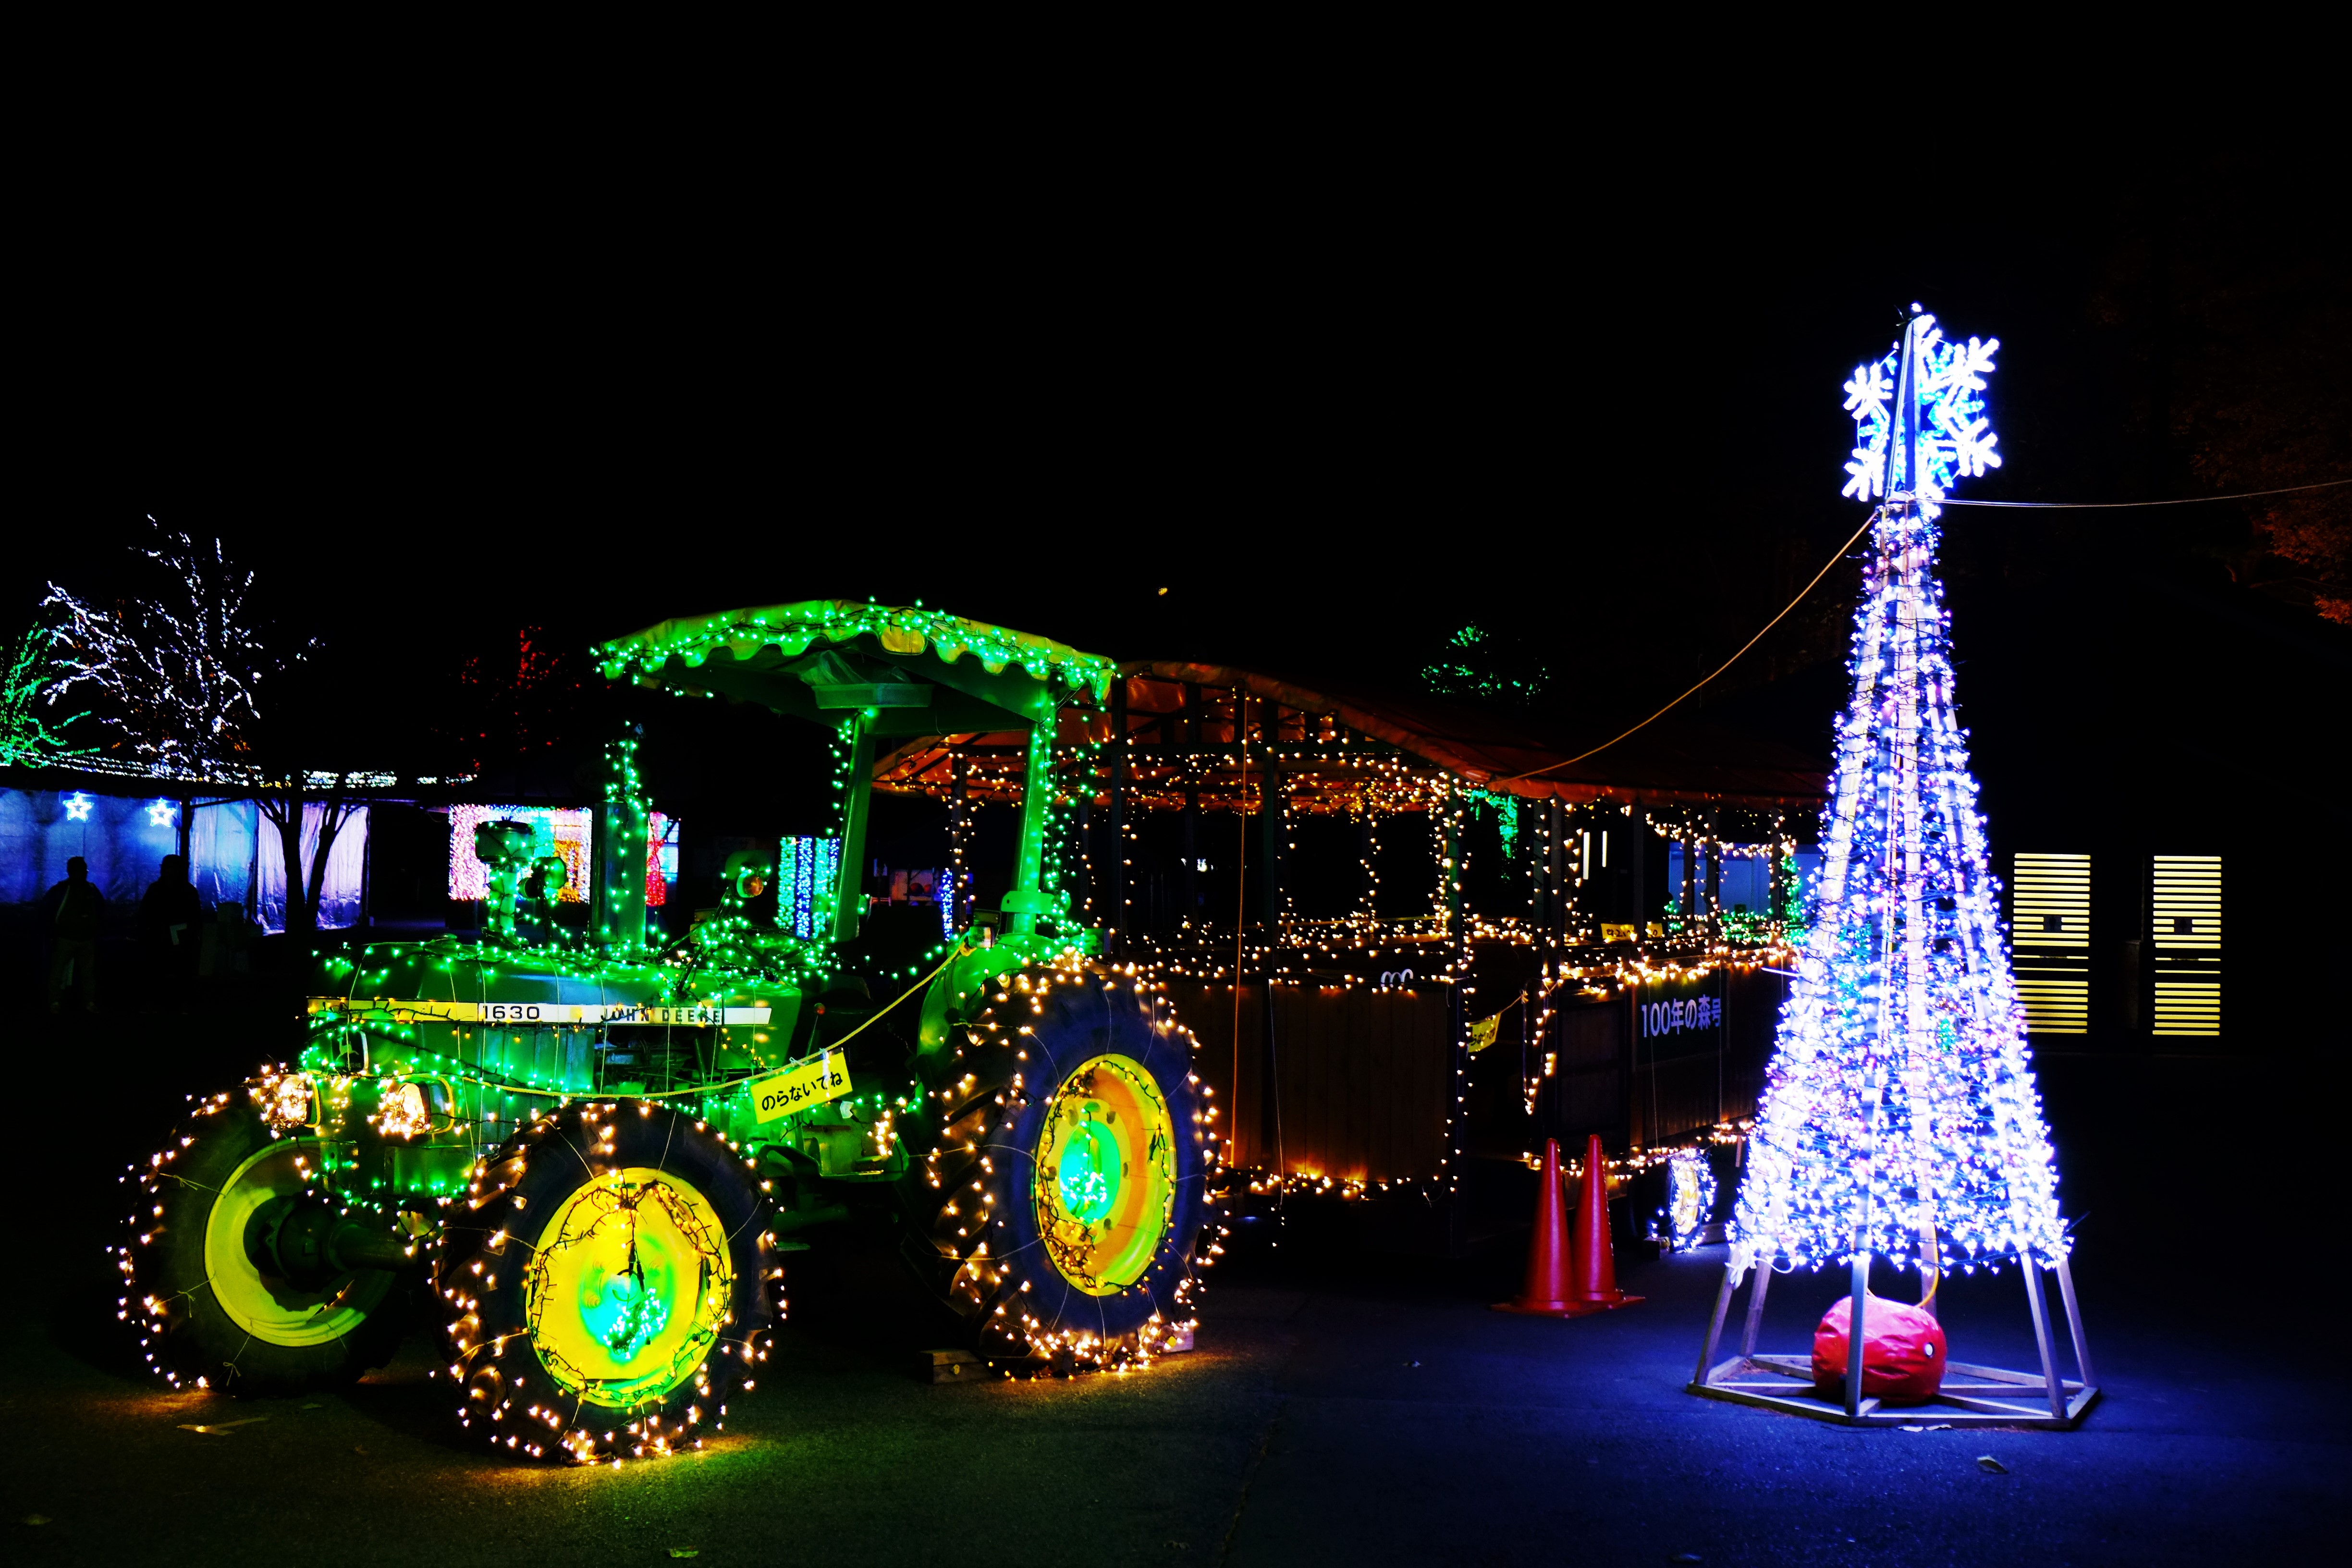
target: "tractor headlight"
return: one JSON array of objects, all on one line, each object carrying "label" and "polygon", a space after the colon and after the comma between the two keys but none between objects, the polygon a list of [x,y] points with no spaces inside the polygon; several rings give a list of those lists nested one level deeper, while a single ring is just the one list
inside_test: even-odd
[{"label": "tractor headlight", "polygon": [[315,1097],[313,1082],[308,1073],[283,1074],[263,1084],[255,1096],[265,1121],[276,1131],[287,1131],[311,1124],[316,1119],[313,1110]]},{"label": "tractor headlight", "polygon": [[423,1088],[415,1083],[401,1083],[386,1088],[381,1101],[377,1126],[385,1136],[410,1137],[429,1131],[430,1117]]}]

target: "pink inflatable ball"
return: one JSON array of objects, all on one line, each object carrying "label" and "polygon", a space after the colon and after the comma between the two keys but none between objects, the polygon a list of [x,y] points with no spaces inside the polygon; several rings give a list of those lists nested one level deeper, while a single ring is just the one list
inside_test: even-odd
[{"label": "pink inflatable ball", "polygon": [[[1940,1389],[1948,1352],[1946,1337],[1937,1320],[1923,1308],[1872,1296],[1865,1298],[1863,1394],[1890,1405],[1915,1405],[1932,1399]],[[1811,1363],[1814,1381],[1822,1397],[1843,1403],[1851,1333],[1851,1297],[1842,1295],[1822,1319],[1814,1335]]]}]

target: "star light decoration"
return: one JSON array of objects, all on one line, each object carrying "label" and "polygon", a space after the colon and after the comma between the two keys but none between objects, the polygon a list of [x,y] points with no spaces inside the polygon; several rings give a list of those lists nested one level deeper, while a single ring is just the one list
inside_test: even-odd
[{"label": "star light decoration", "polygon": [[88,795],[80,792],[76,792],[62,802],[67,821],[89,821],[94,802]]},{"label": "star light decoration", "polygon": [[[1857,422],[1857,442],[1846,465],[1845,496],[1873,502],[1893,492],[1916,490],[1927,520],[1940,516],[1942,500],[1958,477],[1978,477],[2001,463],[1980,395],[2000,341],[1970,338],[1964,346],[1945,339],[1932,314],[1915,316],[1906,340],[1914,345],[1914,372],[1916,384],[1918,483],[1914,487],[1907,472],[1908,444],[1895,439],[1904,434],[1905,411],[1895,404],[1903,392],[1900,343],[1877,363],[1860,365],[1844,386],[1844,405]],[[1895,471],[1888,477],[1891,447]]]},{"label": "star light decoration", "polygon": [[160,799],[151,804],[148,809],[150,826],[153,827],[167,828],[174,826],[178,807],[175,802]]},{"label": "star light decoration", "polygon": [[[1995,342],[1950,345],[1922,314],[1906,330],[1916,401],[1901,375],[1903,347],[1846,384],[1860,434],[1845,494],[1877,497],[1890,449],[1898,483],[1880,510],[1853,637],[1853,700],[1836,727],[1834,775],[1820,833],[1824,851],[1810,932],[1783,1014],[1732,1228],[1734,1277],[1753,1264],[1815,1267],[1865,1252],[1946,1269],[2022,1256],[2053,1265],[2069,1249],[2040,1106],[1963,731],[1957,723],[1948,616],[1933,567],[1944,487],[1998,461],[1979,395]],[[1919,491],[1904,490],[1906,404],[1918,413]]]}]

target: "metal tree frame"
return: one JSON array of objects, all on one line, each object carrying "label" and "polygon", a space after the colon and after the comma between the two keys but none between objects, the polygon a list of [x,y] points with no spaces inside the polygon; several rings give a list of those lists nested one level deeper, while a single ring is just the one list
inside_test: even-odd
[{"label": "metal tree frame", "polygon": [[[1938,1394],[1924,1405],[1892,1406],[1861,1393],[1864,1355],[1850,1352],[1843,1403],[1831,1403],[1816,1394],[1810,1354],[1758,1353],[1756,1347],[1772,1269],[1766,1261],[1755,1264],[1738,1355],[1715,1361],[1738,1280],[1727,1262],[1689,1394],[1845,1425],[1871,1426],[1917,1426],[1924,1411],[1933,1411],[1938,1423],[1959,1426],[2022,1426],[2063,1430],[2074,1428],[2099,1395],[2068,1261],[2062,1258],[2054,1267],[2078,1377],[2062,1378],[2053,1344],[2048,1306],[2038,1268],[2030,1258],[2019,1261],[2042,1366],[2039,1374],[1948,1361]],[[1864,1329],[1865,1259],[1856,1265],[1849,1346],[1865,1344]]]}]

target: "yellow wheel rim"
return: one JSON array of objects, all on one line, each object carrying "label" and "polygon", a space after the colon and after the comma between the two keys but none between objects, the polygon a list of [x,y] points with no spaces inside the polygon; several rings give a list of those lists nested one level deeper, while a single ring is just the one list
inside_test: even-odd
[{"label": "yellow wheel rim", "polygon": [[709,1200],[690,1182],[647,1167],[630,1167],[600,1176],[566,1197],[543,1228],[523,1280],[526,1321],[540,1360],[556,1384],[592,1405],[625,1410],[661,1400],[698,1372],[729,1317],[734,1280],[725,1231]]},{"label": "yellow wheel rim", "polygon": [[1034,1196],[1044,1249],[1066,1280],[1089,1295],[1111,1295],[1141,1280],[1171,1222],[1175,1189],[1173,1120],[1156,1083],[1142,1065],[1127,1056],[1107,1055],[1089,1059],[1065,1079],[1049,1102],[1037,1151]]},{"label": "yellow wheel rim", "polygon": [[258,1268],[248,1253],[245,1237],[257,1212],[277,1199],[299,1197],[321,1167],[322,1151],[316,1140],[275,1141],[246,1160],[224,1184],[206,1220],[204,1252],[207,1285],[219,1306],[241,1330],[266,1342],[289,1348],[328,1344],[353,1331],[381,1305],[394,1283],[391,1274],[368,1269],[343,1277],[323,1290],[302,1289]]}]

